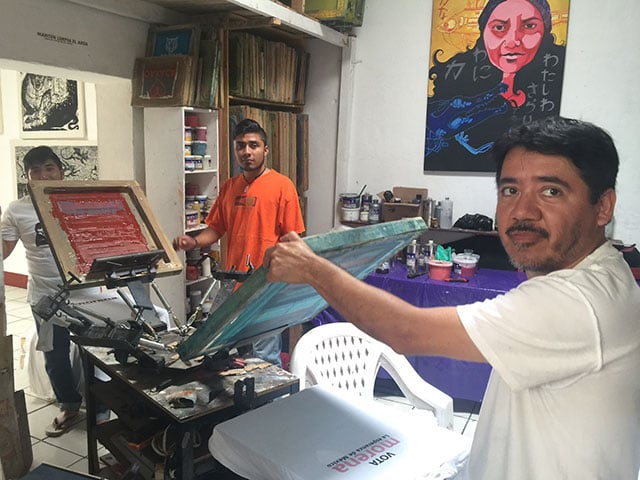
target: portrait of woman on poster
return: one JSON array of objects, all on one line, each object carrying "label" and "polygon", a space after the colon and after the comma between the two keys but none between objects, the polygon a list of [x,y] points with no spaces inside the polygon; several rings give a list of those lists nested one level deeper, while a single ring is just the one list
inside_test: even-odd
[{"label": "portrait of woman on poster", "polygon": [[433,96],[429,97],[427,111],[427,131],[425,149],[425,170],[466,171],[493,171],[494,167],[487,153],[496,137],[509,127],[552,115],[559,115],[565,52],[565,46],[556,44],[552,29],[551,9],[547,0],[489,0],[479,15],[478,22],[480,34],[474,46],[444,61],[438,61],[443,50],[433,52],[433,65],[428,75],[433,82]]}]

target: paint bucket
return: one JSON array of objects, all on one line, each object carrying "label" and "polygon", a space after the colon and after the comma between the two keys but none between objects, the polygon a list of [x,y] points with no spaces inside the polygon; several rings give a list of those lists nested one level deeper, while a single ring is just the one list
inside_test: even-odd
[{"label": "paint bucket", "polygon": [[199,214],[197,211],[193,210],[186,210],[185,213],[185,228],[188,229],[194,228],[198,227],[199,223]]},{"label": "paint bucket", "polygon": [[339,195],[341,202],[342,208],[351,209],[359,209],[359,195],[354,193],[343,193]]},{"label": "paint bucket", "polygon": [[188,171],[193,171],[195,168],[195,160],[194,156],[190,155],[185,155],[184,159],[185,161],[185,170]]},{"label": "paint bucket", "polygon": [[201,141],[205,141],[206,143],[207,137],[207,128],[208,127],[204,126],[193,127],[193,136],[194,136],[193,140]]},{"label": "paint bucket", "polygon": [[185,113],[185,117],[184,122],[185,126],[192,127],[198,127],[199,125],[199,120],[197,114],[191,113]]},{"label": "paint bucket", "polygon": [[205,141],[198,141],[194,140],[191,144],[191,151],[193,155],[196,155],[203,156],[206,154],[207,146],[207,142]]},{"label": "paint bucket", "polygon": [[464,277],[471,277],[475,274],[476,270],[477,263],[479,259],[479,256],[474,254],[462,254],[458,255],[454,255],[453,258],[454,263],[460,267],[460,275]]},{"label": "paint bucket", "polygon": [[450,277],[453,264],[451,261],[437,260],[428,260],[429,270],[429,275],[430,279],[435,280],[444,280]]},{"label": "paint bucket", "polygon": [[347,208],[343,207],[341,208],[342,214],[342,220],[346,222],[355,222],[359,221],[359,216],[360,210],[357,208]]}]

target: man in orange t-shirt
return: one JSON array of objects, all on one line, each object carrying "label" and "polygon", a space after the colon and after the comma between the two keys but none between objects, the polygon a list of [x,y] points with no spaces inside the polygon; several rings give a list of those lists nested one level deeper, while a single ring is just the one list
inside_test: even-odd
[{"label": "man in orange t-shirt", "polygon": [[[228,179],[222,186],[217,199],[205,220],[207,228],[195,236],[183,235],[174,239],[174,248],[188,251],[197,247],[208,247],[227,234],[226,270],[234,267],[240,271],[246,271],[247,258],[256,267],[261,266],[266,248],[277,243],[280,236],[292,231],[302,234],[305,230],[296,189],[291,180],[287,177],[266,167],[266,158],[269,152],[265,131],[258,123],[250,119],[246,119],[237,124],[233,132],[235,156],[244,173]],[[278,335],[256,341],[253,345],[255,355],[280,366],[281,339]]]}]

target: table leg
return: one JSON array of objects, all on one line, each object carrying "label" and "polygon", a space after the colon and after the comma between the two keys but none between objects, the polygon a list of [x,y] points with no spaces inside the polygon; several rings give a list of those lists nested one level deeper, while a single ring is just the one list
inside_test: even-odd
[{"label": "table leg", "polygon": [[87,441],[88,467],[88,473],[95,475],[99,473],[99,462],[97,450],[96,415],[96,403],[95,398],[91,392],[91,387],[95,381],[95,366],[81,346],[80,348],[84,372],[85,384],[85,391],[86,419]]}]

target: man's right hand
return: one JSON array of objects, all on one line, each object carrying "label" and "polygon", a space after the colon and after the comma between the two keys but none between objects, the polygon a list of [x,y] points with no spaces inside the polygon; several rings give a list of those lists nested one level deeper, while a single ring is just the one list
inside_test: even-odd
[{"label": "man's right hand", "polygon": [[196,247],[197,243],[193,236],[186,235],[182,235],[173,239],[173,245],[174,249],[179,250],[189,251]]}]

